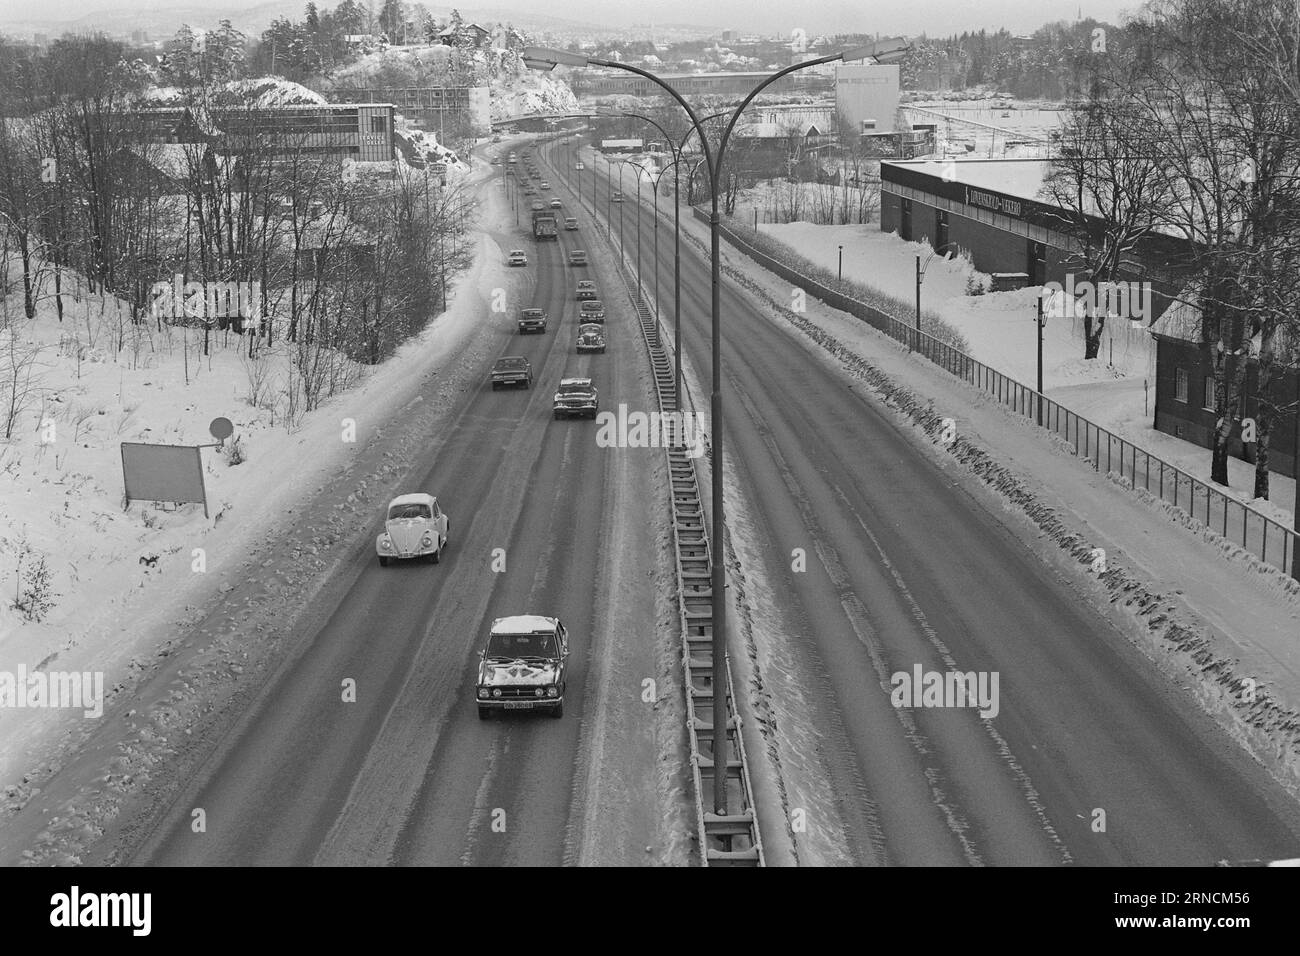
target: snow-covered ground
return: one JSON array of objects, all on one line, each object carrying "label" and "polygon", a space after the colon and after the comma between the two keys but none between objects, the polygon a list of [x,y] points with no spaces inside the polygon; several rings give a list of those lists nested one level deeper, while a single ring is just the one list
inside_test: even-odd
[{"label": "snow-covered ground", "polygon": [[473,84],[489,87],[491,119],[495,120],[530,114],[574,111],[579,108],[577,99],[566,82],[553,74],[528,70],[514,51],[496,49],[462,50],[452,51],[441,43],[392,47],[370,53],[341,69],[329,79],[335,84],[352,86],[381,81],[386,86],[440,85],[446,82],[450,57],[463,58],[464,67],[474,72]]},{"label": "snow-covered ground", "polygon": [[[233,101],[244,105],[268,108],[283,106],[304,106],[325,105],[327,101],[325,97],[302,85],[279,77],[263,77],[230,82],[223,88]],[[188,93],[177,87],[157,87],[145,92],[145,99],[153,106],[183,105]]]},{"label": "snow-covered ground", "polygon": [[[728,278],[748,286],[799,329],[791,329],[809,348],[827,350],[827,374],[854,378],[865,369],[868,386],[880,394],[882,385],[902,418],[915,424],[937,408],[954,410],[965,450],[960,457],[1005,504],[1009,528],[1069,580],[1175,683],[1191,693],[1224,729],[1294,793],[1300,793],[1300,756],[1294,714],[1300,707],[1300,649],[1295,626],[1300,614],[1300,591],[1290,579],[1205,530],[1188,529],[1185,517],[1146,494],[1137,494],[1089,468],[1025,420],[854,317],[811,301],[805,316],[774,307],[790,301],[788,285],[724,242],[723,261]],[[782,776],[780,765],[794,765],[800,747],[815,747],[816,731],[799,728],[800,702],[769,692],[748,706],[771,708],[786,731],[775,764],[762,761],[762,747],[750,749],[764,765],[753,773]],[[892,238],[896,260],[878,259],[861,275],[883,289],[913,274],[915,247]],[[744,528],[746,503],[738,490],[730,492],[732,536]],[[1100,579],[1088,571],[1091,547],[1105,548],[1110,570]],[[707,227],[692,217],[681,222],[698,250],[706,249]],[[1246,676],[1267,688],[1267,698],[1245,700],[1239,689]],[[816,787],[796,774],[781,785],[806,788],[791,799],[816,800]],[[1073,387],[1133,391],[1131,375],[1115,384]],[[932,455],[952,456],[930,436],[919,444]],[[767,588],[763,580],[752,580],[745,591],[762,595]],[[754,632],[754,642],[769,645],[781,636]],[[753,575],[754,565],[745,561],[744,574]],[[777,789],[759,780],[760,791]],[[765,666],[761,653],[754,666]]]},{"label": "snow-covered ground", "polygon": [[[935,312],[966,338],[973,358],[1032,388],[1036,381],[1035,290],[966,295],[967,279],[976,273],[967,258],[934,256],[929,244],[906,242],[874,225],[822,226],[799,222],[780,225],[760,224],[760,231],[786,244],[804,258],[833,271],[839,268],[839,246],[843,246],[843,278],[875,288],[914,309],[916,257],[919,253],[925,271],[922,286],[922,309]],[[1043,331],[1044,393],[1074,412],[1194,476],[1209,481],[1210,451],[1154,429],[1155,347],[1149,333],[1125,323],[1112,323],[1103,336],[1099,358],[1085,361],[1082,320],[1048,318]],[[1290,527],[1295,491],[1295,480],[1279,474],[1270,475],[1270,501],[1254,499],[1254,465],[1233,458],[1230,462],[1230,487],[1218,489]],[[737,219],[738,225],[750,225],[752,220]]]},{"label": "snow-covered ground", "polygon": [[1052,133],[1059,131],[1069,113],[1050,104],[1034,104],[1014,103],[1007,107],[993,105],[987,100],[967,100],[917,99],[901,106],[908,122],[915,124],[936,124],[937,153],[986,158],[1025,158],[1045,155]]},{"label": "snow-covered ground", "polygon": [[[16,331],[13,350],[35,356],[31,401],[18,417],[12,440],[0,444],[0,589],[0,672],[16,673],[17,667],[106,672],[109,690],[135,649],[122,633],[145,634],[154,615],[175,613],[204,588],[211,575],[224,576],[300,494],[344,463],[405,394],[404,379],[445,352],[480,318],[472,303],[461,306],[449,295],[449,309],[377,370],[355,368],[354,386],[287,426],[290,352],[278,343],[251,361],[242,336],[213,331],[208,355],[203,355],[201,330],[131,323],[124,305],[110,296],[83,294],[66,297],[64,321],[60,324],[52,297],[41,300],[34,320],[21,319],[21,295],[8,297],[9,319]],[[124,510],[120,443],[215,444],[208,425],[218,416],[231,420],[244,460],[238,464],[214,447],[200,450],[209,515],[196,503],[168,510],[136,501]],[[0,715],[0,784],[8,782],[18,753],[47,725],[38,710],[5,708]],[[30,620],[13,607],[14,598],[39,557],[50,571],[50,611],[40,620]],[[480,162],[479,176],[489,178],[491,168]]]}]

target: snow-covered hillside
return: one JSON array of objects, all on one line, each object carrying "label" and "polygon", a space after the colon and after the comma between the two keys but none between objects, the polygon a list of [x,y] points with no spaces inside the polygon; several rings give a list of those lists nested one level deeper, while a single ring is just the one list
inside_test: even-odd
[{"label": "snow-covered hillside", "polygon": [[480,85],[489,87],[492,120],[530,114],[575,111],[579,108],[578,100],[565,81],[550,73],[540,73],[526,69],[517,52],[505,49],[454,49],[438,44],[388,47],[368,54],[330,76],[330,85],[339,87],[354,86]]},{"label": "snow-covered hillside", "polygon": [[[264,108],[283,106],[300,106],[323,105],[328,101],[318,93],[299,84],[279,77],[271,76],[237,81],[227,84],[217,95],[218,100],[224,95],[233,103],[245,106]],[[157,87],[145,93],[144,98],[153,106],[182,105],[186,92],[177,87]]]}]

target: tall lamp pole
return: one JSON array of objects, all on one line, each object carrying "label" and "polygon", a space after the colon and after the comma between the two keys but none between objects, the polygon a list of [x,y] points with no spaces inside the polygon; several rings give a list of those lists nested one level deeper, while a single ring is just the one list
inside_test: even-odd
[{"label": "tall lamp pole", "polygon": [[658,224],[657,201],[658,179],[650,176],[649,170],[641,163],[629,160],[628,164],[638,169],[637,184],[637,232],[638,236],[637,247],[637,264],[638,304],[642,301],[641,291],[641,204],[640,191],[642,179],[648,177],[653,179],[654,199],[655,257],[655,274],[656,324],[657,326],[658,272]]},{"label": "tall lamp pole", "polygon": [[1040,428],[1043,423],[1043,394],[1044,390],[1043,371],[1043,332],[1045,321],[1042,294],[1036,297],[1037,356],[1037,372],[1036,423]]},{"label": "tall lamp pole", "polygon": [[726,816],[728,803],[726,782],[728,759],[726,696],[726,600],[724,496],[723,474],[724,462],[721,350],[721,292],[719,182],[728,139],[744,110],[766,87],[795,71],[841,60],[895,57],[911,48],[905,41],[892,39],[876,42],[857,49],[805,61],[779,70],[760,82],[733,111],[714,151],[705,134],[698,114],[674,87],[654,74],[630,64],[545,48],[527,48],[522,59],[529,68],[551,70],[557,66],[576,67],[595,66],[629,71],[658,85],[681,106],[700,135],[710,186],[711,344],[712,374],[710,404],[712,451],[711,471],[712,529],[710,537],[712,625],[712,717],[713,803],[715,815]]},{"label": "tall lamp pole", "polygon": [[915,292],[916,305],[915,310],[915,329],[914,333],[915,345],[911,347],[919,351],[920,347],[922,330],[921,303],[921,288],[924,276],[933,257],[941,251],[951,246],[955,246],[955,243],[950,242],[933,249],[922,266],[920,253],[916,255]]}]

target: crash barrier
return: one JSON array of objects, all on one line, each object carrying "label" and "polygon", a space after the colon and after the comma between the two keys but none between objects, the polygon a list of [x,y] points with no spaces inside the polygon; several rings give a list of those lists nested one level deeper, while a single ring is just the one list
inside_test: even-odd
[{"label": "crash barrier", "polygon": [[[712,794],[718,768],[715,760],[713,710],[715,687],[712,656],[713,626],[712,601],[712,552],[694,459],[687,444],[682,416],[667,414],[681,411],[675,391],[673,360],[662,340],[654,308],[630,261],[620,255],[620,272],[637,315],[651,363],[661,419],[667,422],[669,440],[665,444],[672,496],[673,534],[687,711],[687,723],[700,854],[703,866],[764,866],[764,857],[729,659],[724,677],[727,714],[725,732],[727,759],[722,769],[727,793],[727,814],[705,812],[706,795]],[[572,169],[564,169],[565,182],[572,190]],[[606,235],[613,245],[610,223],[602,223]]]},{"label": "crash barrier", "polygon": [[[1099,473],[1103,470],[1185,512],[1195,523],[1209,529],[1263,561],[1300,580],[1300,572],[1295,565],[1297,532],[1128,441],[954,347],[874,307],[804,275],[751,244],[732,227],[720,223],[720,234],[739,250],[764,267],[833,307],[861,319],[955,376],[994,397],[998,403],[1059,436],[1073,454],[1088,461]],[[708,223],[709,212],[694,206],[694,217]]]}]

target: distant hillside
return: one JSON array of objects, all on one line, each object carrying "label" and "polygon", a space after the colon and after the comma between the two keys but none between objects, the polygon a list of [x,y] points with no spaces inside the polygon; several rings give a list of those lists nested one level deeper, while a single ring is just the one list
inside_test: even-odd
[{"label": "distant hillside", "polygon": [[[23,37],[39,32],[55,37],[64,32],[88,32],[99,30],[112,34],[127,34],[136,30],[147,30],[152,40],[170,37],[184,22],[196,26],[214,25],[224,18],[250,36],[258,35],[277,17],[302,18],[306,0],[278,0],[252,5],[233,4],[208,7],[185,3],[161,6],[143,6],[120,9],[94,9],[94,0],[88,0],[82,6],[86,12],[66,14],[79,8],[77,4],[63,3],[56,8],[66,12],[60,17],[40,16],[50,8],[24,6],[19,11],[0,13],[0,32]],[[525,9],[460,5],[459,9],[466,21],[509,22],[519,29],[589,36],[620,35],[626,32],[626,26],[578,21],[538,14]],[[434,16],[444,18],[450,15],[453,6],[428,6]],[[707,27],[692,27],[678,24],[673,29],[711,32]],[[317,0],[321,9],[332,9],[336,4],[330,0]]]}]

